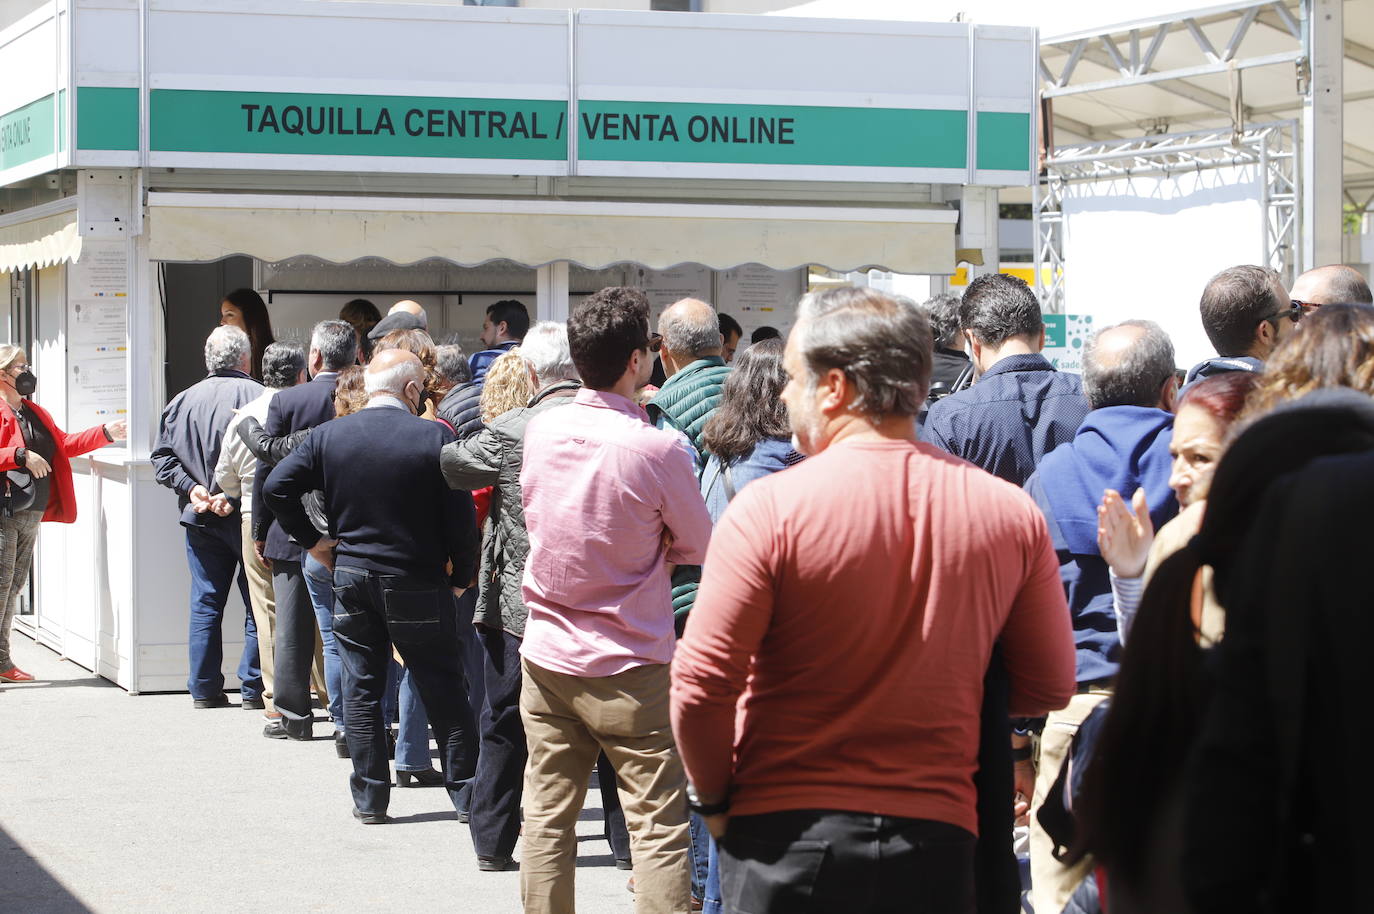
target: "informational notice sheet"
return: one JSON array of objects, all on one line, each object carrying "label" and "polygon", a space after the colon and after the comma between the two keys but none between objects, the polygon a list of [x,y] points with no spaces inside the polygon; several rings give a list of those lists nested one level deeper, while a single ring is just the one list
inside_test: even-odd
[{"label": "informational notice sheet", "polygon": [[720,273],[718,285],[717,309],[734,317],[741,325],[746,346],[753,331],[763,326],[775,327],[785,337],[795,319],[796,303],[805,291],[806,271],[802,269],[779,271],[757,264],[747,264]]},{"label": "informational notice sheet", "polygon": [[630,272],[629,284],[640,288],[650,300],[651,329],[657,327],[658,318],[667,307],[684,298],[694,298],[711,303],[712,295],[712,271],[707,267],[695,264],[684,264],[665,270],[653,270],[642,267],[634,267]]},{"label": "informational notice sheet", "polygon": [[128,413],[127,376],[128,332],[127,326],[130,292],[127,242],[122,239],[103,240],[86,238],[79,259],[68,267],[68,413],[66,427],[74,431],[110,422]]}]

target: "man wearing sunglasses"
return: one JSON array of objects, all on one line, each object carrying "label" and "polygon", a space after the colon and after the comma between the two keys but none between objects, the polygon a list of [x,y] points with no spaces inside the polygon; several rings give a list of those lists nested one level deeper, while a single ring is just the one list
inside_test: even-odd
[{"label": "man wearing sunglasses", "polygon": [[1358,270],[1339,264],[1317,267],[1300,275],[1291,290],[1292,305],[1300,306],[1307,314],[1324,304],[1374,304],[1374,296],[1364,276]]},{"label": "man wearing sunglasses", "polygon": [[1303,308],[1291,299],[1278,274],[1271,269],[1252,265],[1240,265],[1223,270],[1209,280],[1200,300],[1200,314],[1204,330],[1217,352],[1217,358],[1208,359],[1190,369],[1186,377],[1184,387],[1197,380],[1230,371],[1259,371],[1271,352],[1287,334],[1294,331],[1304,312]]}]

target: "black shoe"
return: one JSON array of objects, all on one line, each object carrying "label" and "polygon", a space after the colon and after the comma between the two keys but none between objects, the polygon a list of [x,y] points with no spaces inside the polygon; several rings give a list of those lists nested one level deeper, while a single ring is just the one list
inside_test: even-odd
[{"label": "black shoe", "polygon": [[221,692],[218,696],[201,699],[194,699],[193,703],[194,709],[206,709],[226,707],[229,705],[228,697]]},{"label": "black shoe", "polygon": [[629,871],[633,869],[632,860],[629,858],[615,858],[615,865],[618,870]]},{"label": "black shoe", "polygon": [[491,872],[495,872],[508,871],[518,868],[513,858],[508,856],[488,857],[478,856],[478,871]]},{"label": "black shoe", "polygon": [[412,786],[412,780],[415,787],[435,787],[444,785],[443,774],[431,768],[419,771],[397,771],[397,786],[403,788]]},{"label": "black shoe", "polygon": [[309,720],[299,721],[291,721],[283,719],[283,727],[288,739],[299,741],[309,741],[313,740],[313,721]]},{"label": "black shoe", "polygon": [[241,698],[241,708],[245,710],[265,710],[265,701],[261,698]]},{"label": "black shoe", "polygon": [[350,753],[344,732],[340,731],[336,731],[334,737],[334,741],[337,757],[345,759],[350,758]]},{"label": "black shoe", "polygon": [[365,825],[386,824],[389,820],[385,813],[365,813],[355,808],[353,811],[353,817]]},{"label": "black shoe", "polygon": [[270,739],[286,739],[288,735],[286,730],[280,719],[275,719],[267,722],[264,727],[263,732],[263,736]]}]

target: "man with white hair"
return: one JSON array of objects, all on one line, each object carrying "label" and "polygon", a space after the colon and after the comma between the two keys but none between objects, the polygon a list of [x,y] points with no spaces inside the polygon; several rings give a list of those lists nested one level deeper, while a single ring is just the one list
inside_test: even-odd
[{"label": "man with white hair", "polygon": [[[229,704],[223,689],[221,624],[235,574],[242,564],[238,500],[225,496],[214,479],[224,434],[236,410],[256,398],[264,388],[247,374],[251,363],[251,344],[247,335],[235,326],[219,326],[209,334],[204,351],[208,376],[174,397],[162,413],[158,441],[151,456],[157,481],[177,492],[182,524],[186,529],[186,548],[191,577],[188,687],[196,708],[222,707]],[[250,610],[245,613],[245,641],[238,673],[243,708],[263,709],[257,630]],[[251,605],[244,575],[237,579],[245,608]]]},{"label": "man with white hair", "polygon": [[446,482],[455,489],[472,490],[493,486],[490,514],[492,533],[486,539],[479,576],[480,588],[475,617],[484,650],[484,673],[488,710],[481,723],[481,749],[471,798],[470,832],[482,871],[509,870],[519,829],[523,771],[527,754],[524,729],[519,714],[521,675],[519,653],[528,612],[520,590],[529,547],[520,482],[526,428],[532,419],[548,410],[571,403],[581,386],[570,351],[565,324],[541,321],[529,330],[518,352],[527,365],[536,392],[528,406],[504,413],[476,435],[444,447],[440,461]]},{"label": "man with white hair", "polygon": [[[366,368],[367,408],[316,427],[268,477],[263,495],[285,530],[332,572],[337,601],[333,630],[341,657],[346,739],[354,770],[350,780],[356,818],[365,824],[385,823],[391,783],[381,702],[393,646],[412,674],[439,745],[441,768],[453,807],[459,808],[461,783],[472,777],[477,754],[469,750],[474,721],[466,700],[454,593],[461,593],[475,575],[479,547],[472,496],[448,488],[440,471],[439,453],[453,437],[441,424],[419,418],[425,383],[424,367],[415,355],[400,349],[379,353]],[[331,532],[321,536],[309,520],[300,498],[311,490],[321,490]]]},{"label": "man with white hair", "polygon": [[659,318],[658,329],[661,339],[661,356],[667,380],[648,405],[649,416],[657,427],[675,429],[682,432],[697,451],[698,473],[704,464],[701,436],[707,422],[719,403],[725,378],[729,371],[722,354],[722,337],[716,311],[709,303],[687,297],[668,307]]}]

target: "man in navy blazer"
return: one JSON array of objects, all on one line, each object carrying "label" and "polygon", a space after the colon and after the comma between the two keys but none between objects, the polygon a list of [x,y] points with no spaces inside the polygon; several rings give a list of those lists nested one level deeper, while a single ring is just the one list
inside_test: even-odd
[{"label": "man in navy blazer", "polygon": [[[260,495],[272,467],[260,461],[254,493],[254,538],[256,547],[271,567],[276,604],[276,626],[274,634],[275,685],[274,702],[281,715],[280,726],[269,725],[263,735],[274,738],[311,739],[313,716],[309,684],[317,627],[325,647],[325,678],[336,729],[336,742],[342,743],[342,696],[337,650],[333,642],[331,619],[317,612],[306,586],[305,552],[277,522],[270,505]],[[282,436],[323,424],[335,417],[334,394],[339,370],[356,363],[356,336],[350,324],[339,320],[326,320],[314,326],[308,358],[311,381],[281,391],[271,400],[264,429],[269,436]]]}]

